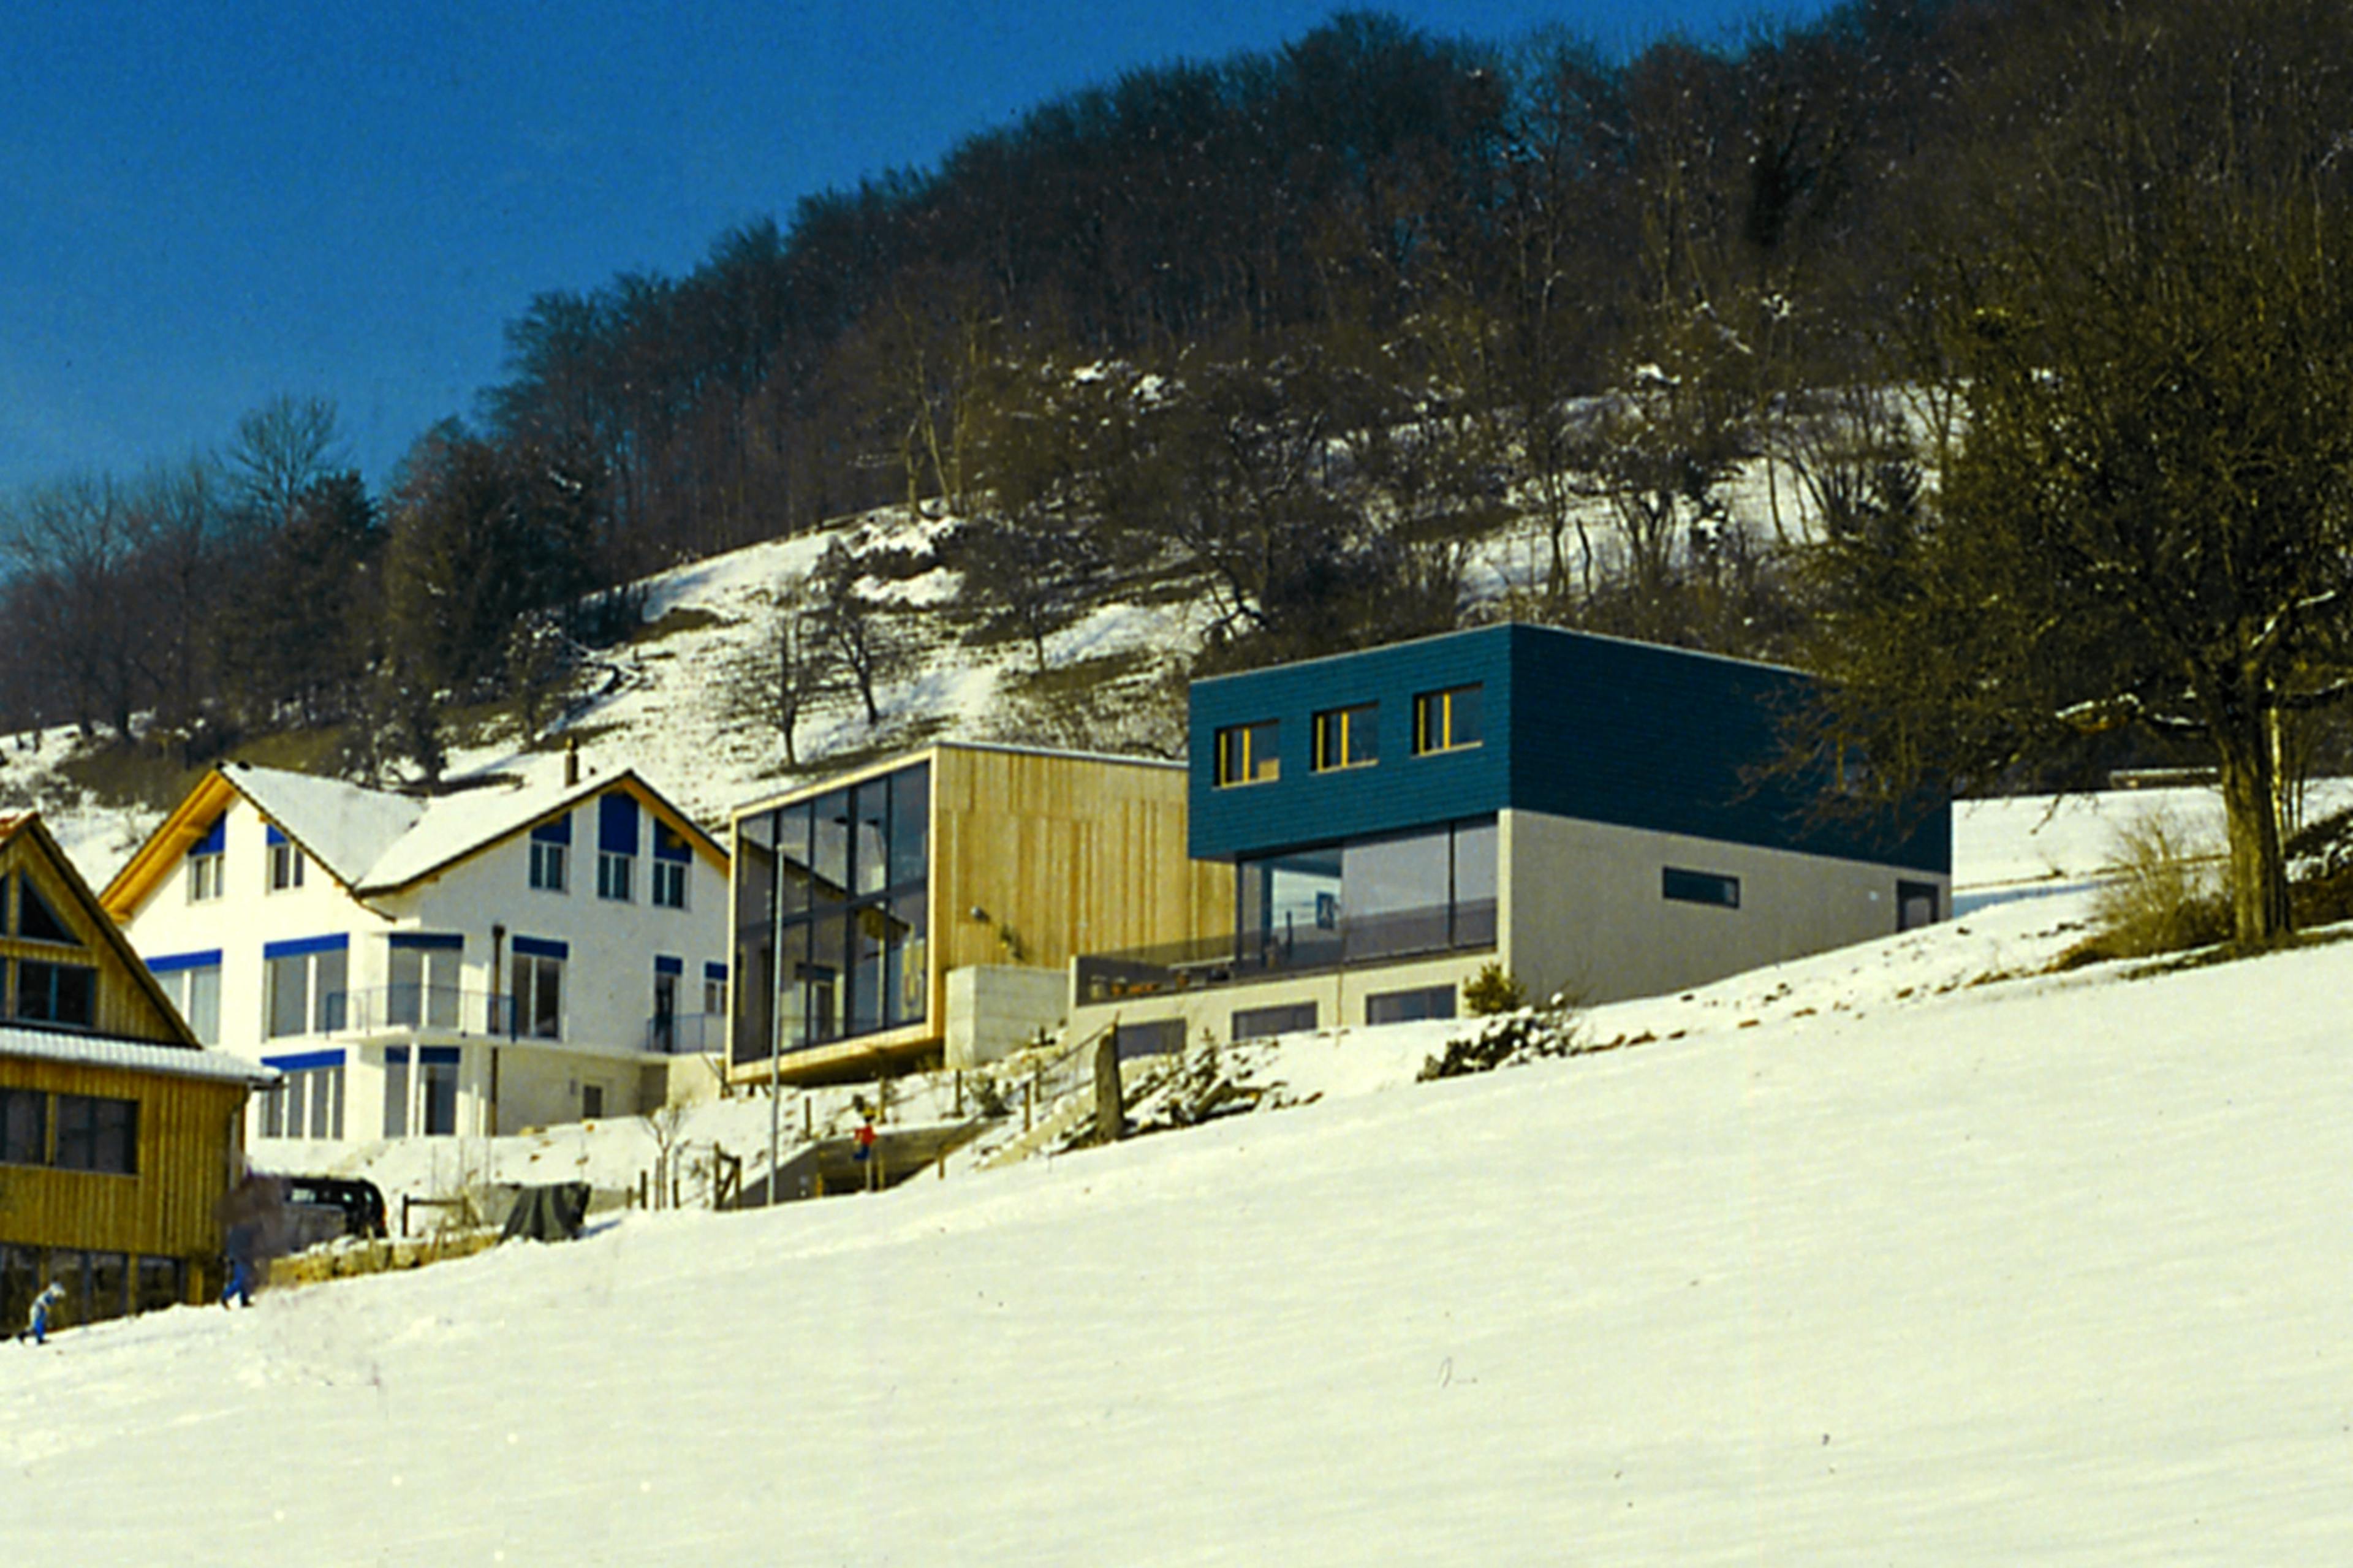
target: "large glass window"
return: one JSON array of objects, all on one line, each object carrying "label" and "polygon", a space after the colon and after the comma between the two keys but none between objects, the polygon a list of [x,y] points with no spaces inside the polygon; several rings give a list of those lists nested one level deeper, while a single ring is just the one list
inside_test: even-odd
[{"label": "large glass window", "polygon": [[1408,833],[1377,836],[1240,862],[1237,867],[1237,925],[1241,963],[1264,967],[1310,967],[1493,944],[1498,842],[1494,818],[1482,818]]},{"label": "large glass window", "polygon": [[385,1138],[406,1137],[407,1131],[410,1091],[410,1047],[386,1047],[385,1074],[383,1133]]},{"label": "large glass window", "polygon": [[736,861],[737,976],[733,1059],[739,1063],[765,1059],[770,1026],[787,1052],[922,1020],[928,1005],[927,921],[929,768],[919,764],[739,822]]},{"label": "large glass window", "polygon": [[79,939],[70,931],[29,876],[20,874],[18,878],[18,917],[17,934],[23,939],[79,945]]},{"label": "large glass window", "polygon": [[385,1018],[389,1025],[401,1027],[457,1028],[459,1019],[462,938],[405,939],[396,934],[388,957],[388,978]]},{"label": "large glass window", "polygon": [[219,1038],[220,959],[217,951],[180,959],[150,961],[160,984],[202,1044],[217,1045]]}]

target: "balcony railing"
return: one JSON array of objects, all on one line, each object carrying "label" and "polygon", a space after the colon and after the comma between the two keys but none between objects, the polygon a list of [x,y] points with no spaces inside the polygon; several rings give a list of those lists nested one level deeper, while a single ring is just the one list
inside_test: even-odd
[{"label": "balcony railing", "polygon": [[[397,984],[322,994],[315,999],[317,1028],[311,1034],[336,1037],[374,1037],[408,1032],[464,1037],[555,1038],[551,1031],[511,1028],[517,1020],[514,997],[451,986]],[[304,1037],[292,1035],[272,1037],[272,1041]]]},{"label": "balcony railing", "polygon": [[1496,938],[1496,903],[1486,900],[1340,919],[1330,926],[1298,927],[1081,957],[1076,963],[1079,1001],[1092,1003],[1261,979],[1274,975],[1391,963],[1409,958],[1493,947]]},{"label": "balcony railing", "polygon": [[650,1053],[668,1055],[723,1054],[728,1050],[728,1019],[725,1014],[701,1013],[654,1016],[647,1022],[644,1048]]}]

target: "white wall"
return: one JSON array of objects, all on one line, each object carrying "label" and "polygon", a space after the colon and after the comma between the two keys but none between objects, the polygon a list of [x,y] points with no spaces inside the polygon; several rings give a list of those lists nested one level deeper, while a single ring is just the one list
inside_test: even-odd
[{"label": "white wall", "polygon": [[1059,1032],[1068,1013],[1069,982],[1064,972],[1030,966],[968,966],[951,971],[946,977],[944,1056],[948,1068],[965,1068],[1002,1058],[1044,1034],[1050,1037]]}]

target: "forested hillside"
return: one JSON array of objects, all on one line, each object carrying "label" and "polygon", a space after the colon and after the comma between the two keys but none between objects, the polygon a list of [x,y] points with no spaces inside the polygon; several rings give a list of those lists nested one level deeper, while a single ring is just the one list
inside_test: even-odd
[{"label": "forested hillside", "polygon": [[[0,721],[160,736],[185,764],[297,724],[341,737],[326,765],[438,776],[454,712],[501,703],[532,733],[586,647],[635,622],[628,584],[659,567],[891,503],[951,520],[920,552],[828,559],[776,593],[776,700],[826,683],[868,694],[876,579],[953,568],[968,635],[1031,647],[1105,594],[1203,595],[1208,668],[1258,662],[1452,626],[1477,612],[1464,578],[1477,542],[1507,522],[1538,543],[1501,606],[1515,614],[1722,650],[1820,663],[1822,628],[1928,528],[1990,321],[2031,336],[2036,257],[2165,247],[2183,223],[2166,194],[2183,184],[2342,211],[2341,129],[2353,123],[2343,11],[2317,1],[1854,0],[1810,26],[1760,29],[1734,47],[1668,37],[1620,60],[1569,36],[1489,41],[1434,37],[1376,13],[1345,13],[1276,52],[1143,68],[949,148],[935,165],[800,198],[786,217],[716,237],[700,268],[519,300],[505,380],[417,441],[399,473],[375,493],[342,466],[330,388],[256,409],[211,458],[137,476],[83,476],[10,500],[8,611],[20,633],[0,655]],[[1822,573],[1799,543],[1843,549]]]}]

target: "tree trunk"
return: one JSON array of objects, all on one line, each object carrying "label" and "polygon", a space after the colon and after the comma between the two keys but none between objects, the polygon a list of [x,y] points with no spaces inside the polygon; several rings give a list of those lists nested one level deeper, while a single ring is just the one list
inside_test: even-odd
[{"label": "tree trunk", "polygon": [[2229,845],[2229,879],[2235,942],[2243,949],[2270,946],[2289,932],[2293,925],[2274,785],[2273,753],[2263,715],[2242,709],[2245,721],[2216,728],[2216,739]]}]

